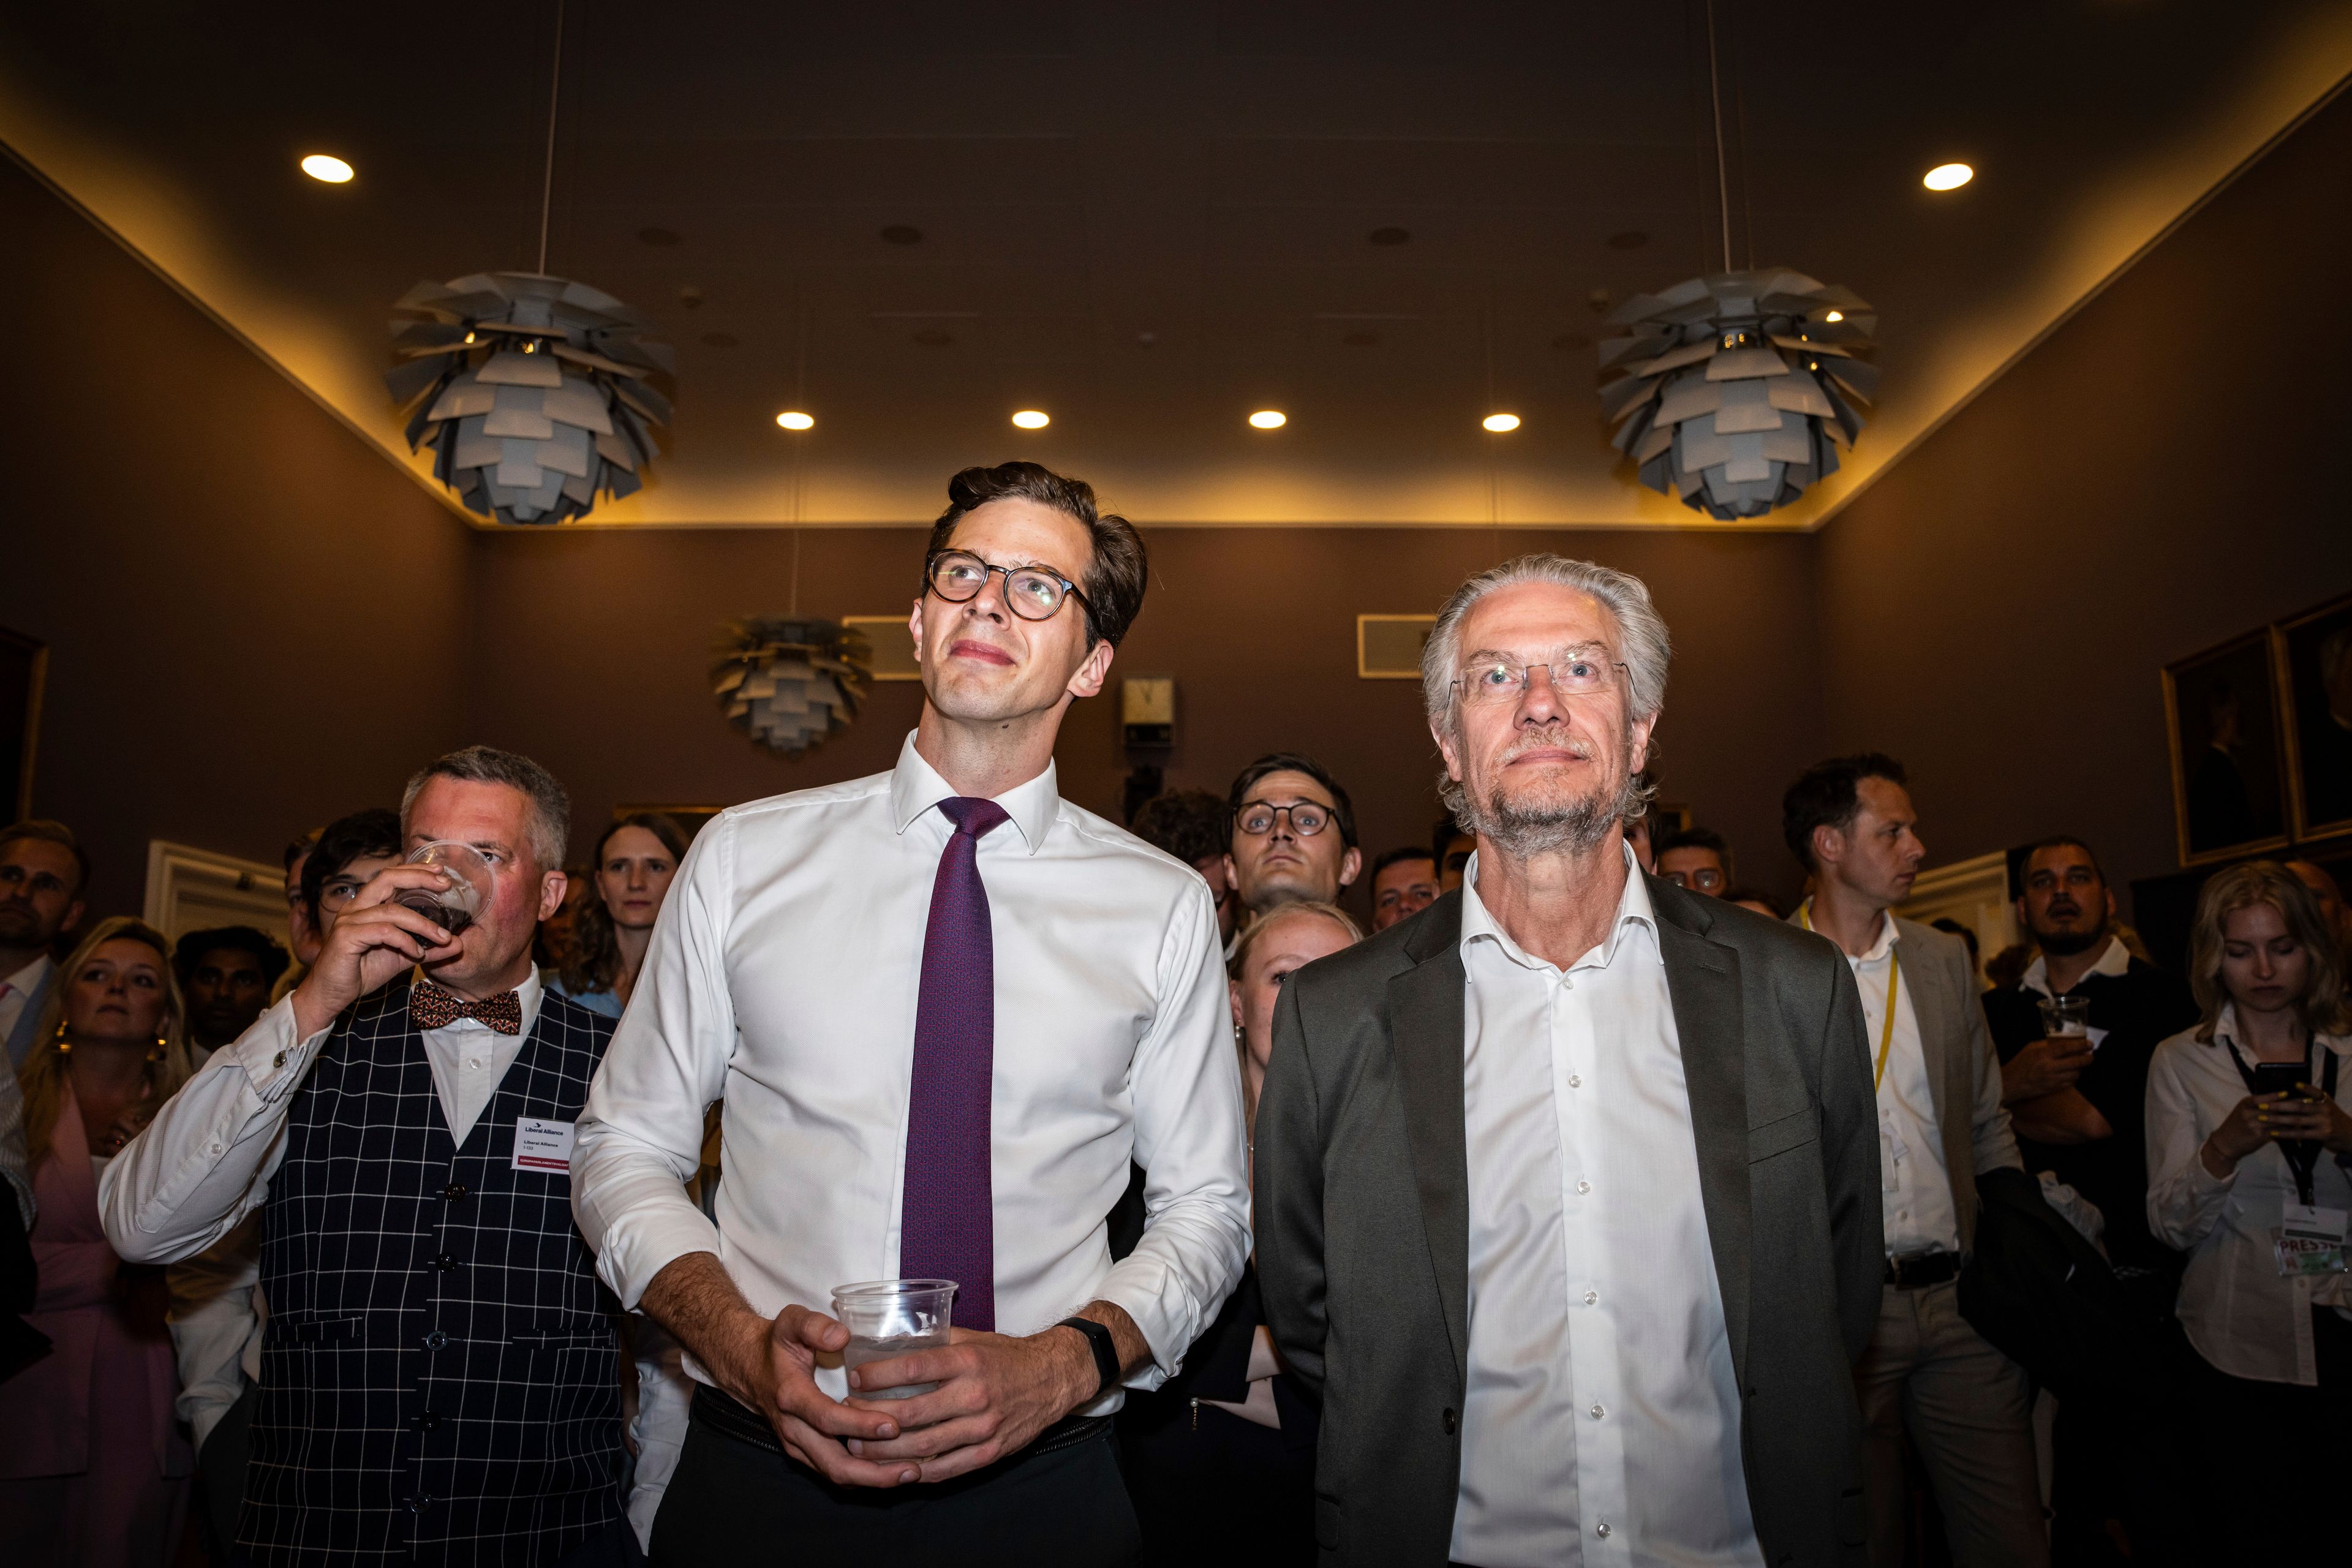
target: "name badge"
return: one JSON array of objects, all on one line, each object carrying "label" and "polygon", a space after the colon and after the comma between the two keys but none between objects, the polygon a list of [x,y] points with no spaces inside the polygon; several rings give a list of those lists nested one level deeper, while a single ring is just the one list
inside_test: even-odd
[{"label": "name badge", "polygon": [[547,1121],[526,1117],[518,1119],[511,1169],[569,1173],[576,1125],[571,1121]]},{"label": "name badge", "polygon": [[2347,1231],[2347,1211],[2291,1203],[2283,1205],[2283,1223],[2273,1234],[2279,1275],[2288,1277],[2333,1275],[2346,1272],[2345,1248]]}]

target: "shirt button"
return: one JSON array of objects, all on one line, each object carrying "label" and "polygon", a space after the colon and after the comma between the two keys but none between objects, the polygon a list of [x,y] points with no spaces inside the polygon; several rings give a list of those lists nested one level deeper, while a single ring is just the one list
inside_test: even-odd
[{"label": "shirt button", "polygon": [[420,1432],[430,1432],[437,1427],[439,1418],[436,1413],[428,1410],[411,1419],[412,1429]]},{"label": "shirt button", "polygon": [[1596,1290],[1587,1290],[1582,1297],[1583,1303],[1588,1306],[1597,1305],[1598,1294]]},{"label": "shirt button", "polygon": [[443,1195],[445,1200],[455,1203],[467,1196],[468,1189],[465,1184],[458,1183],[451,1183],[445,1186]]},{"label": "shirt button", "polygon": [[1589,1180],[1580,1179],[1576,1183],[1575,1190],[1580,1195],[1588,1194],[1591,1189],[1591,1185]]},{"label": "shirt button", "polygon": [[467,1065],[470,1069],[479,1069],[483,1064],[480,1058],[477,1058],[468,1059]]},{"label": "shirt button", "polygon": [[286,1051],[281,1050],[276,1053],[274,1059],[274,1068],[282,1069],[286,1066],[288,1058]]},{"label": "shirt button", "polygon": [[1601,1521],[1596,1526],[1596,1534],[1604,1539],[1610,1536],[1612,1532],[1612,1527],[1607,1521]]},{"label": "shirt button", "polygon": [[425,1348],[436,1351],[447,1345],[449,1336],[444,1331],[435,1330],[424,1336],[423,1342]]},{"label": "shirt button", "polygon": [[1604,1405],[1596,1403],[1590,1407],[1589,1412],[1590,1417],[1597,1421],[1603,1418],[1605,1415]]},{"label": "shirt button", "polygon": [[1571,1073],[1567,1079],[1568,1086],[1572,1089],[1580,1088],[1582,1080],[1580,1074]]},{"label": "shirt button", "polygon": [[1449,1406],[1442,1412],[1442,1426],[1445,1435],[1450,1436],[1454,1435],[1457,1429],[1458,1422],[1457,1412]]},{"label": "shirt button", "polygon": [[407,1500],[407,1507],[412,1513],[422,1514],[432,1500],[428,1496],[412,1496]]},{"label": "shirt button", "polygon": [[444,1252],[436,1256],[431,1262],[431,1267],[442,1272],[452,1272],[457,1266],[457,1261],[451,1253]]}]

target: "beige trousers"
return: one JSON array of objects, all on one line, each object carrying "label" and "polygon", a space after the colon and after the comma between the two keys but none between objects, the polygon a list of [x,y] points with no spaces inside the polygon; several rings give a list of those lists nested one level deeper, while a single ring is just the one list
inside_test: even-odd
[{"label": "beige trousers", "polygon": [[1877,1328],[1856,1370],[1857,1393],[1865,1426],[1873,1568],[1898,1568],[1903,1557],[1906,1493],[1901,1446],[1906,1430],[1921,1456],[1944,1520],[1955,1568],[2047,1568],[2051,1551],[2038,1481],[2028,1381],[2022,1369],[1986,1342],[1958,1313],[1956,1283],[1948,1282],[1907,1291],[1884,1286]]}]

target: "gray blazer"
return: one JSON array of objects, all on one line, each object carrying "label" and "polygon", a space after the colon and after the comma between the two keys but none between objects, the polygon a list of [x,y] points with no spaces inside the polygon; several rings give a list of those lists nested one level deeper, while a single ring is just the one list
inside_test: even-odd
[{"label": "gray blazer", "polygon": [[[1328,1562],[1441,1566],[1447,1561],[1457,1498],[1469,1321],[1461,899],[1451,893],[1417,917],[1293,974],[1285,984],[1255,1133],[1256,1257],[1267,1319],[1286,1365],[1323,1403],[1316,1486],[1317,1532]],[[1768,1563],[1812,1565],[1863,1562],[1865,1531],[1853,1363],[1867,1344],[1878,1312],[1883,1264],[1875,1113],[1860,1006],[1850,971],[1827,942],[1652,878],[1649,884],[1687,1078],[1707,1231],[1743,1403],[1741,1443],[1749,1501]]]},{"label": "gray blazer", "polygon": [[1956,1214],[1962,1253],[1971,1251],[1979,1205],[1974,1177],[1995,1167],[2022,1168],[2009,1114],[2001,1103],[2002,1078],[1967,946],[1958,936],[1897,916],[1896,957],[1904,987],[1911,995]]}]

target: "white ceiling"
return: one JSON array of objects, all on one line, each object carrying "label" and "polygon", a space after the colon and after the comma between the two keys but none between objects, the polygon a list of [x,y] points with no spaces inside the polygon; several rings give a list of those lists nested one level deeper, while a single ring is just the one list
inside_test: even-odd
[{"label": "white ceiling", "polygon": [[[676,417],[648,489],[596,515],[599,523],[740,525],[927,521],[956,467],[1027,455],[1095,479],[1108,502],[1147,522],[1715,525],[1636,486],[1606,446],[1593,391],[1594,291],[1616,300],[1721,266],[1703,5],[1277,4],[667,5],[569,0],[548,264],[646,310],[679,347]],[[2352,5],[2308,0],[1994,0],[1934,10],[1841,0],[1779,8],[1717,0],[1734,264],[1790,265],[1858,290],[1881,310],[1885,395],[1848,469],[1772,523],[1815,526],[2352,73]],[[360,432],[411,466],[382,383],[388,305],[415,280],[535,264],[555,5],[485,3],[446,13],[383,5],[85,4],[0,10],[0,141]],[[358,180],[327,188],[294,170],[312,150],[350,159]],[[1931,195],[1919,174],[1955,157],[1981,171],[1962,192]],[[1027,405],[1054,414],[1048,431],[1015,432],[1006,416]],[[1507,437],[1477,427],[1496,408],[1526,421]],[[798,437],[772,423],[793,405],[819,421]],[[1244,423],[1265,405],[1291,416],[1272,435]]]}]

